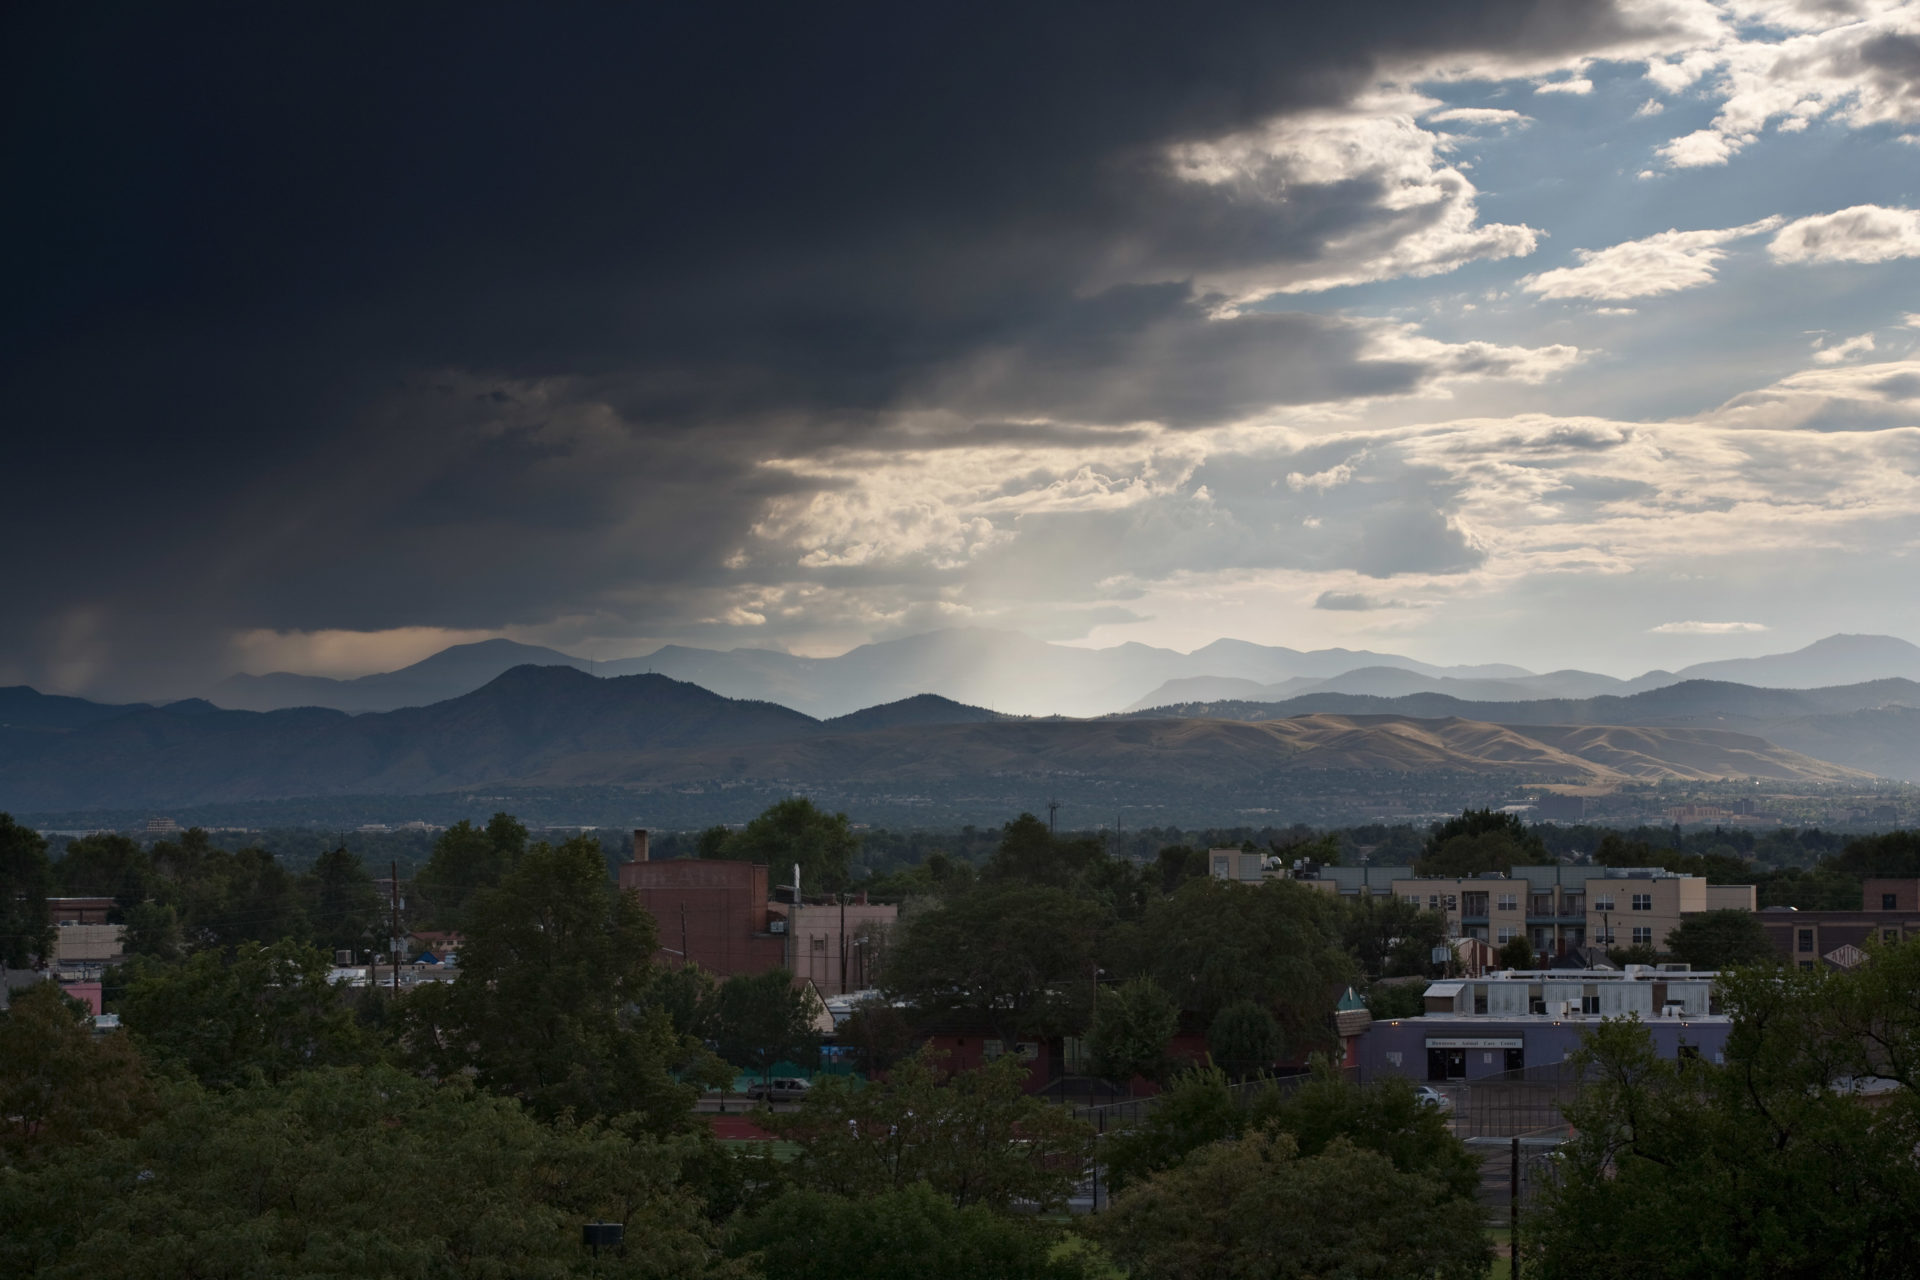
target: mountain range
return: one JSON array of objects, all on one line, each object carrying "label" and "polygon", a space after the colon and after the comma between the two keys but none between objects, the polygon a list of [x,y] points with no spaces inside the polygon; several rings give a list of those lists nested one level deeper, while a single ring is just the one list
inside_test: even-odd
[{"label": "mountain range", "polygon": [[[1847,713],[1877,694],[1825,690],[1803,695],[1728,685],[1683,688],[1685,699],[1671,724],[1524,723],[1495,703],[1501,718],[1318,706],[1282,716],[1278,704],[1233,704],[1239,715],[1220,708],[1086,720],[1020,718],[926,694],[823,721],[772,702],[730,698],[659,674],[596,678],[567,666],[520,666],[467,694],[422,707],[356,715],[314,707],[262,712],[224,710],[200,700],[98,713],[26,690],[0,690],[12,718],[0,726],[0,808],[23,811],[158,807],[318,796],[432,794],[483,785],[697,787],[742,783],[940,783],[994,796],[1030,796],[1051,777],[1159,788],[1186,786],[1257,796],[1315,772],[1500,774],[1544,781],[1603,783],[1628,779],[1758,777],[1787,782],[1855,782],[1867,776],[1704,718],[1715,697],[1748,719],[1753,708],[1780,710],[1783,695],[1811,717]],[[1323,693],[1302,701],[1351,698]]]},{"label": "mountain range", "polygon": [[1321,691],[1278,701],[1231,700],[1173,705],[1132,713],[1131,718],[1216,718],[1259,722],[1311,715],[1392,715],[1423,718],[1495,719],[1512,726],[1624,726],[1666,729],[1709,728],[1758,736],[1780,747],[1882,777],[1920,783],[1920,683],[1903,677],[1820,689],[1770,689],[1714,680],[1690,680],[1636,694],[1520,701],[1473,701],[1435,692],[1388,697]]},{"label": "mountain range", "polygon": [[720,651],[670,645],[645,656],[595,664],[557,650],[499,639],[452,647],[408,667],[347,680],[283,672],[229,677],[207,693],[208,701],[225,709],[267,711],[307,706],[359,713],[429,705],[472,692],[516,665],[568,666],[610,678],[647,673],[670,676],[733,698],[774,702],[825,719],[927,693],[1012,714],[1090,716],[1162,706],[1229,701],[1274,702],[1317,692],[1389,697],[1434,693],[1470,701],[1511,702],[1634,694],[1699,678],[1775,688],[1813,688],[1892,678],[1920,681],[1920,647],[1889,636],[1833,635],[1792,653],[1699,663],[1676,672],[1651,671],[1629,680],[1575,669],[1538,674],[1505,663],[1441,667],[1400,655],[1342,649],[1304,651],[1223,638],[1188,654],[1135,643],[1093,650],[1043,642],[1012,632],[958,628],[866,645],[835,657],[815,658],[757,649]]}]

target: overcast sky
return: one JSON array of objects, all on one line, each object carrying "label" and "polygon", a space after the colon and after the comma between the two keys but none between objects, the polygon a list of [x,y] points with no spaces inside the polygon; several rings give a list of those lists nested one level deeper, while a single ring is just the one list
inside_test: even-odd
[{"label": "overcast sky", "polygon": [[334,7],[9,5],[0,30],[8,269],[0,300],[0,475],[7,501],[0,681],[110,697],[193,694],[235,668],[358,674],[501,633],[610,659],[673,642],[825,652],[935,628],[988,625],[1076,643],[1198,646],[1217,637],[1632,673],[1862,631],[1920,637],[1920,3],[1871,0],[1417,0],[1355,4],[711,6]]}]

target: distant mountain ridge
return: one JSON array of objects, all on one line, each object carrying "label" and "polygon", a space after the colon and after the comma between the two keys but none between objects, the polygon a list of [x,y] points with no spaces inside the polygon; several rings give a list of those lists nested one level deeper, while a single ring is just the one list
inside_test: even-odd
[{"label": "distant mountain ridge", "polygon": [[1334,648],[1310,652],[1223,638],[1188,654],[1135,643],[1089,650],[1039,641],[1015,632],[959,628],[864,645],[834,657],[812,658],[763,649],[709,650],[671,644],[642,657],[595,663],[554,650],[500,639],[452,647],[407,668],[348,680],[283,673],[229,677],[208,693],[211,702],[228,709],[269,710],[314,705],[356,713],[429,705],[473,691],[512,667],[525,664],[567,666],[610,677],[660,673],[729,697],[775,702],[825,720],[926,694],[1002,714],[1093,716],[1165,706],[1226,701],[1272,702],[1320,692],[1389,697],[1435,692],[1468,701],[1512,702],[1630,695],[1695,679],[1715,679],[1773,688],[1839,687],[1882,678],[1920,679],[1920,647],[1889,636],[1834,635],[1791,653],[1699,663],[1676,672],[1655,670],[1627,680],[1573,669],[1538,674],[1505,663],[1442,667],[1399,655]]},{"label": "distant mountain ridge", "polygon": [[556,650],[498,638],[450,647],[406,667],[347,680],[277,671],[266,675],[237,674],[224,679],[209,692],[208,700],[225,709],[263,712],[298,707],[321,707],[353,713],[394,710],[401,707],[430,705],[472,692],[509,670],[521,665],[566,666],[587,670],[589,663]]},{"label": "distant mountain ridge", "polygon": [[771,702],[734,699],[658,674],[597,679],[572,668],[521,666],[469,694],[423,707],[356,715],[317,707],[259,713],[221,710],[202,702],[134,709],[73,728],[0,732],[0,807],[17,811],[152,807],[320,796],[426,794],[486,785],[569,786],[591,783],[714,786],[750,781],[784,784],[813,779],[955,783],[989,794],[1026,794],[1046,776],[1261,789],[1296,770],[1493,773],[1590,782],[1632,778],[1754,776],[1789,781],[1846,781],[1863,775],[1720,726],[1515,725],[1457,716],[1323,712],[1248,720],[1163,715],[1081,720],[1015,718],[928,695],[825,722]]},{"label": "distant mountain ridge", "polygon": [[1468,677],[1461,673],[1436,675],[1407,668],[1361,667],[1324,678],[1295,678],[1271,684],[1206,677],[1170,681],[1128,706],[1128,712],[1214,702],[1283,702],[1319,692],[1392,698],[1435,693],[1469,702],[1525,702],[1632,695],[1693,681],[1715,681],[1778,689],[1838,687],[1886,679],[1920,680],[1920,647],[1890,636],[1841,635],[1829,636],[1792,653],[1698,663],[1674,672],[1654,670],[1628,680],[1572,669],[1534,675]]},{"label": "distant mountain ridge", "polygon": [[1705,727],[1756,735],[1781,747],[1882,777],[1920,782],[1920,681],[1895,677],[1839,687],[1808,689],[1766,689],[1722,681],[1692,680],[1625,696],[1519,701],[1471,701],[1433,692],[1391,697],[1318,692],[1275,702],[1226,701],[1178,705],[1131,713],[1129,717],[1216,717],[1259,721],[1317,714],[1365,715],[1369,714],[1490,719],[1514,726],[1640,726],[1666,728]]}]

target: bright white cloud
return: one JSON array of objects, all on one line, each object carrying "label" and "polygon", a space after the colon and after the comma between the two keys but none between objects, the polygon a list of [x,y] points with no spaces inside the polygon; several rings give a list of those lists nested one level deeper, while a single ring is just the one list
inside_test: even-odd
[{"label": "bright white cloud", "polygon": [[[1279,293],[1305,293],[1379,280],[1442,274],[1471,261],[1526,255],[1535,249],[1539,233],[1528,226],[1479,222],[1476,188],[1460,168],[1442,158],[1446,136],[1421,128],[1418,119],[1439,104],[1415,94],[1383,94],[1363,98],[1346,107],[1283,117],[1260,129],[1174,147],[1167,157],[1173,173],[1186,182],[1217,192],[1241,208],[1267,211],[1275,219],[1291,218],[1313,188],[1372,187],[1375,214],[1330,233],[1314,259],[1276,261],[1229,269],[1201,265],[1193,271],[1198,286],[1244,303]],[[1119,278],[1138,278],[1136,264],[1115,264]]]},{"label": "bright white cloud", "polygon": [[1544,272],[1523,278],[1521,287],[1548,299],[1618,300],[1654,296],[1697,287],[1711,282],[1728,243],[1778,228],[1783,220],[1775,217],[1733,228],[1687,231],[1670,230],[1639,240],[1624,242],[1601,250],[1577,250],[1578,266]]},{"label": "bright white cloud", "polygon": [[1518,125],[1531,123],[1533,118],[1515,110],[1495,108],[1455,107],[1426,113],[1424,117],[1429,123],[1457,123],[1472,126],[1514,124]]},{"label": "bright white cloud", "polygon": [[1920,256],[1920,210],[1868,204],[1795,220],[1782,227],[1769,245],[1769,253],[1778,263],[1840,262],[1870,263]]},{"label": "bright white cloud", "polygon": [[1697,635],[1712,636],[1761,632],[1770,630],[1765,624],[1745,621],[1700,621],[1694,620],[1662,623],[1648,629],[1651,634],[1676,635]]},{"label": "bright white cloud", "polygon": [[1560,94],[1584,96],[1592,93],[1594,86],[1591,80],[1581,77],[1571,79],[1536,83],[1533,87],[1536,94]]},{"label": "bright white cloud", "polygon": [[1698,85],[1722,105],[1708,128],[1674,139],[1659,151],[1674,168],[1720,165],[1757,140],[1769,126],[1792,133],[1820,121],[1833,121],[1851,128],[1920,123],[1920,81],[1916,80],[1915,61],[1920,55],[1920,5],[1911,0],[1862,0],[1845,4],[1726,4],[1719,37],[1701,47],[1675,51],[1648,61],[1647,78],[1670,94]]},{"label": "bright white cloud", "polygon": [[1871,332],[1841,341],[1830,346],[1824,344],[1824,340],[1816,340],[1813,358],[1816,363],[1827,365],[1842,363],[1856,356],[1875,350],[1875,339]]}]

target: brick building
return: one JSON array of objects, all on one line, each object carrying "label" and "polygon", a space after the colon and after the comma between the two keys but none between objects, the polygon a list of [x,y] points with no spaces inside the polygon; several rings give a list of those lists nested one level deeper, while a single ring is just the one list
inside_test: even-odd
[{"label": "brick building", "polygon": [[719,977],[765,972],[780,967],[812,982],[824,996],[870,987],[878,973],[887,933],[898,915],[895,905],[868,903],[864,894],[850,895],[845,902],[772,901],[768,866],[744,861],[705,859],[650,860],[647,831],[633,832],[633,859],[619,867],[619,887],[635,892],[657,922],[663,963],[677,963],[682,957]]},{"label": "brick building", "polygon": [[1770,908],[1758,914],[1762,924],[1781,959],[1808,970],[1820,966],[1849,969],[1864,960],[1869,941],[1896,942],[1920,935],[1920,880],[1875,878],[1863,881],[1861,910],[1855,911]]}]

